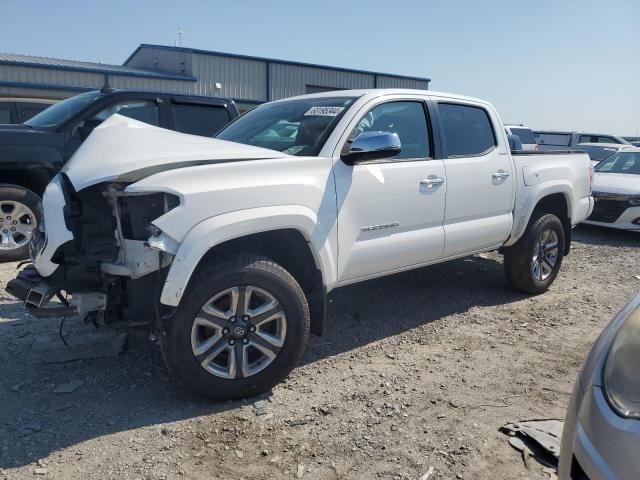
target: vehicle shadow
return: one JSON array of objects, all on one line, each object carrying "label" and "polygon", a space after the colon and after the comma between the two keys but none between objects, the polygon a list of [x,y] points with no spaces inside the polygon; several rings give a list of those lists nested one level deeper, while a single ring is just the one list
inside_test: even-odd
[{"label": "vehicle shadow", "polygon": [[[265,396],[242,401],[215,403],[195,397],[171,379],[164,366],[159,349],[149,342],[143,330],[130,332],[128,351],[116,357],[81,360],[65,363],[44,363],[33,356],[31,351],[37,336],[57,336],[60,319],[36,320],[14,314],[18,304],[0,305],[0,327],[0,377],[4,388],[0,389],[1,418],[0,423],[0,467],[6,469],[30,464],[54,452],[96,437],[143,427],[156,426],[160,435],[161,425],[181,420],[212,415],[252,403]],[[502,264],[490,258],[478,256],[386,277],[339,289],[330,295],[326,334],[321,338],[312,338],[303,363],[308,364],[435,321],[445,316],[466,311],[472,306],[505,304],[525,297],[508,289],[502,274]],[[64,331],[70,335],[87,329],[79,319],[69,319]],[[74,381],[82,383],[76,391],[66,394],[54,393],[54,387]]]},{"label": "vehicle shadow", "polygon": [[528,297],[509,288],[504,277],[502,263],[484,256],[475,256],[468,258],[383,277],[336,290],[330,295],[325,334],[320,338],[313,336],[303,362],[309,363],[322,358],[358,348],[365,345],[436,321],[447,316],[465,312],[475,306],[486,306],[507,304]]}]

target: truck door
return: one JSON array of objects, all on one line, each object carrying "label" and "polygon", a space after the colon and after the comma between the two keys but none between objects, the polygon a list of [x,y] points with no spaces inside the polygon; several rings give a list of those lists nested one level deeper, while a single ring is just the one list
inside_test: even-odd
[{"label": "truck door", "polygon": [[500,128],[501,124],[496,114],[484,106],[457,100],[437,100],[444,152],[444,160],[447,182],[446,204],[444,224],[445,240],[445,258],[501,245],[511,233],[514,198],[514,178],[512,160]]},{"label": "truck door", "polygon": [[432,135],[425,102],[421,98],[411,97],[381,103],[379,99],[364,107],[349,126],[349,134],[341,147],[343,152],[347,151],[351,140],[366,131],[383,131],[397,133],[402,145],[401,153],[391,158],[366,162],[350,166],[338,159],[334,166],[338,210],[338,277],[340,281],[348,281],[406,268],[438,259],[442,256],[444,244],[443,219],[446,186],[443,161],[434,159]]}]

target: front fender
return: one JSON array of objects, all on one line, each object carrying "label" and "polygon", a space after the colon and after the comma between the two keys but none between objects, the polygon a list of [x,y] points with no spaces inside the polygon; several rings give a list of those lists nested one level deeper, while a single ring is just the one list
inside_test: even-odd
[{"label": "front fender", "polygon": [[192,275],[203,256],[212,248],[225,242],[248,235],[269,231],[284,229],[294,229],[300,231],[310,244],[318,268],[322,274],[324,284],[329,286],[335,283],[337,275],[336,256],[329,241],[330,227],[321,230],[316,213],[304,206],[288,205],[256,208],[236,211],[209,218],[199,223],[189,231],[179,247],[165,281],[160,300],[162,304],[169,306],[177,306]]}]

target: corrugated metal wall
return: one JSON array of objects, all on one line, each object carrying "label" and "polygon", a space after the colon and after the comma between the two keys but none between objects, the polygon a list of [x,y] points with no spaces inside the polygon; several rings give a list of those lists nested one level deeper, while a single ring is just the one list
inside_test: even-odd
[{"label": "corrugated metal wall", "polygon": [[192,67],[191,64],[193,55],[183,51],[160,49],[146,47],[138,50],[132,58],[127,62],[127,66],[177,74],[191,74]]},{"label": "corrugated metal wall", "polygon": [[[79,92],[77,91],[49,90],[45,93],[46,86],[77,87],[92,89],[101,89],[105,83],[105,75],[101,74],[35,67],[28,67],[4,65],[0,69],[0,82],[6,82],[43,85],[43,90],[37,89],[30,86],[26,87],[18,87],[2,86],[4,96],[7,96],[9,91],[15,96],[43,96],[54,98],[65,98]],[[195,82],[188,81],[170,80],[141,77],[109,75],[109,83],[112,87],[124,89],[147,90],[176,93],[195,93]],[[24,89],[24,94],[18,91]],[[55,95],[50,94],[57,91]],[[34,95],[33,92],[39,92]]]},{"label": "corrugated metal wall", "polygon": [[377,75],[377,88],[400,88],[415,89],[428,90],[429,82],[425,80],[418,80],[403,78],[389,76]]},{"label": "corrugated metal wall", "polygon": [[19,66],[3,65],[0,69],[0,82],[13,82],[75,87],[80,87],[101,88],[104,84],[104,75],[100,74],[92,73],[33,67],[25,67]]},{"label": "corrugated metal wall", "polygon": [[[143,47],[128,61],[127,66],[178,74],[185,74],[196,78],[197,82],[109,74],[109,83],[113,88],[147,90],[227,97],[245,101],[249,104],[299,95],[307,93],[307,86],[342,89],[389,88],[405,88],[428,89],[429,81],[383,75],[369,73],[335,69],[250,58],[237,58],[220,55],[159,48]],[[55,98],[63,98],[78,92],[52,89],[45,92],[46,86],[77,87],[96,89],[104,86],[105,74],[59,69],[3,65],[0,69],[0,81],[26,85],[0,86],[0,95],[45,96]],[[43,89],[33,88],[37,84],[43,85]]]},{"label": "corrugated metal wall", "polygon": [[[144,46],[127,62],[128,66],[190,75],[198,79],[195,85],[190,86],[195,94],[228,97],[240,100],[260,102],[305,94],[307,85],[320,87],[344,89],[381,88],[405,88],[428,89],[429,81],[384,75],[375,75],[371,73],[301,65],[258,59],[235,58],[220,55],[150,47]],[[270,96],[267,95],[267,70],[270,70],[269,81]],[[221,85],[217,88],[216,83]]]},{"label": "corrugated metal wall", "polygon": [[374,88],[374,76],[369,74],[341,71],[295,65],[279,64],[271,63],[271,79],[270,83],[271,93],[271,99],[274,100],[297,95],[305,94],[307,85],[322,87],[345,89]]},{"label": "corrugated metal wall", "polygon": [[[266,75],[267,67],[264,61],[240,59],[211,55],[206,55],[194,53],[191,64],[193,69],[188,73],[198,79],[195,86],[195,92],[200,95],[219,96],[248,100],[266,101]],[[217,88],[216,83],[220,84],[221,88]]]},{"label": "corrugated metal wall", "polygon": [[183,93],[194,94],[196,82],[186,81],[172,80],[145,78],[126,76],[109,75],[110,86],[114,88],[138,90],[149,90],[161,92],[178,93]]}]

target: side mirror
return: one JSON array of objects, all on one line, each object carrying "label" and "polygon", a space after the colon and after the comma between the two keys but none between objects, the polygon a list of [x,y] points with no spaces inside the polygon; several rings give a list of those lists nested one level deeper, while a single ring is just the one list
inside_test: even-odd
[{"label": "side mirror", "polygon": [[341,159],[348,165],[354,165],[364,161],[388,158],[398,155],[401,151],[401,143],[398,134],[380,131],[370,131],[361,133],[352,142],[348,153],[341,155]]},{"label": "side mirror", "polygon": [[78,127],[76,131],[80,138],[84,141],[90,135],[92,131],[102,123],[102,120],[94,119],[91,119],[84,121],[82,125]]}]

